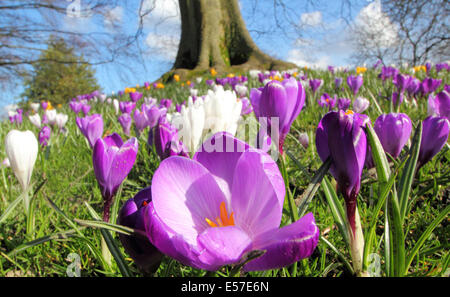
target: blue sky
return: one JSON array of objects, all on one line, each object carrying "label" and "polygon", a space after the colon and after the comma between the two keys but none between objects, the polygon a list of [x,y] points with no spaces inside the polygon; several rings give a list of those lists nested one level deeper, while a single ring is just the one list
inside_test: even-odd
[{"label": "blue sky", "polygon": [[[273,1],[240,0],[241,12],[249,30],[256,43],[262,50],[275,57],[293,62],[301,66],[325,67],[329,65],[339,66],[350,65],[349,58],[352,52],[352,48],[347,41],[347,31],[348,25],[341,17],[340,8],[340,1],[313,1],[315,5],[311,5],[304,1],[285,1],[288,6],[284,12],[277,6],[277,16],[280,29],[275,24],[275,15]],[[171,68],[176,52],[180,32],[180,19],[177,0],[148,0],[146,5],[155,5],[155,9],[146,17],[144,25],[144,37],[141,45],[144,51],[144,64],[131,71],[112,64],[95,67],[97,79],[104,92],[110,94],[126,87],[141,84],[145,81],[154,81]],[[110,8],[109,17],[101,23],[93,22],[90,18],[64,17],[60,21],[62,25],[73,30],[88,32],[92,30],[107,30],[110,23],[122,24],[125,31],[130,33],[136,31],[137,21],[138,0],[127,1],[126,7],[119,6]],[[20,99],[21,87],[5,93],[0,98],[0,109]],[[368,5],[374,1],[361,0],[347,11],[351,16],[347,19],[351,24],[364,7]],[[262,30],[266,34],[259,34]],[[78,0],[83,6],[83,1]],[[295,25],[298,29],[294,30]]]}]

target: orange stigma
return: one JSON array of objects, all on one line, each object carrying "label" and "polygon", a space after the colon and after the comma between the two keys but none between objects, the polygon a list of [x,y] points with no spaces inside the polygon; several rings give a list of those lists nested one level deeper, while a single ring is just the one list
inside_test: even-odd
[{"label": "orange stigma", "polygon": [[355,113],[351,110],[347,110],[345,113],[345,115],[348,115],[353,114]]},{"label": "orange stigma", "polygon": [[207,218],[205,218],[206,222],[212,227],[218,227],[233,226],[235,225],[234,220],[233,213],[232,211],[229,217],[227,211],[225,202],[220,203],[220,217],[216,217],[216,223]]}]

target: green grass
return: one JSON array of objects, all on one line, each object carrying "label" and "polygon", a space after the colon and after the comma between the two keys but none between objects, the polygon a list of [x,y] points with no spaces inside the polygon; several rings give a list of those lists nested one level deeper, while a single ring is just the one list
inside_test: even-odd
[{"label": "green grass", "polygon": [[[34,169],[32,180],[35,189],[40,183],[45,182],[34,198],[35,212],[35,230],[32,237],[26,235],[26,218],[21,203],[0,227],[0,276],[66,276],[68,267],[71,263],[67,258],[70,253],[77,253],[81,258],[81,276],[120,276],[121,272],[113,259],[112,267],[105,266],[100,258],[101,240],[100,230],[79,225],[73,219],[92,220],[86,202],[100,214],[102,207],[102,199],[92,168],[92,152],[84,137],[78,130],[73,112],[66,105],[57,111],[69,114],[68,135],[53,133],[48,151],[41,148]],[[323,92],[353,99],[345,82],[345,77],[353,72],[337,74],[344,77],[344,91],[334,92],[334,76],[328,72],[307,70],[308,78],[322,78],[324,83],[315,98],[307,86],[307,103],[291,128],[291,132],[286,141],[285,148],[301,163],[302,169],[298,168],[290,158],[286,158],[291,190],[295,198],[304,192],[316,170],[321,166],[314,143],[315,130],[320,119],[327,111],[318,106],[316,100]],[[422,169],[414,180],[410,198],[414,202],[406,216],[405,227],[406,243],[405,250],[409,252],[428,226],[448,204],[450,177],[450,151],[445,149]],[[346,276],[352,275],[342,258],[325,242],[329,242],[349,262],[350,257],[345,243],[335,224],[323,192],[320,187],[308,208],[314,215],[323,238],[310,258],[300,261],[297,266],[262,272],[253,272],[244,275],[257,276]],[[408,274],[416,276],[439,276],[448,275],[449,253],[449,221],[446,217],[433,231],[412,262]],[[123,185],[119,205],[134,195],[141,189],[150,185],[153,173],[158,167],[160,160],[147,144],[147,130],[139,137],[139,152],[135,165]],[[358,95],[368,98],[372,103],[366,113],[373,122],[379,114],[373,102],[374,98],[385,112],[389,112],[390,103],[381,97],[389,92],[389,82],[385,87],[377,77],[378,72],[368,70],[364,75],[364,84]],[[365,171],[358,204],[364,231],[372,219],[372,213],[377,197],[377,181]],[[214,274],[182,265],[166,256],[154,276],[203,276],[207,275],[228,276],[231,267],[226,267]],[[10,168],[0,167],[0,215],[20,194],[20,187]],[[171,83],[161,89],[143,90],[146,96],[150,95],[158,99],[169,98],[182,103],[189,95],[189,87],[181,87],[180,83]],[[106,134],[117,132],[124,137],[111,105],[93,104],[92,113],[103,113]],[[398,110],[409,115],[415,125],[427,115],[427,101],[421,97],[417,102],[417,107],[403,103]],[[385,225],[383,208],[378,218],[375,241],[381,261],[381,275],[384,275],[385,258],[384,253],[385,243],[383,239]],[[4,121],[0,126],[0,161],[5,157],[3,145],[6,134],[16,126]],[[133,261],[123,250],[116,234],[112,234],[124,255],[126,264],[134,277],[141,275]],[[297,138],[300,132],[307,132],[310,137],[310,145],[306,150],[298,143]],[[25,118],[19,130],[29,129],[37,135],[39,131]],[[200,94],[205,94],[207,87],[204,82],[195,85]],[[449,74],[443,70],[438,77],[448,84]],[[248,87],[260,87],[259,81],[249,80]],[[41,243],[32,241],[54,235],[50,240]],[[287,223],[288,211],[282,221]],[[52,207],[49,201],[53,202],[59,209]],[[420,73],[417,78],[423,79],[424,74]],[[251,114],[245,117],[255,117]]]}]

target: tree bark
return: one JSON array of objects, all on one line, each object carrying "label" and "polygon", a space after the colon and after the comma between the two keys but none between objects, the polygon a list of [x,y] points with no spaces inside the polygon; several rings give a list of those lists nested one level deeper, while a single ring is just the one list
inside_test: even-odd
[{"label": "tree bark", "polygon": [[197,73],[214,68],[218,73],[232,70],[267,69],[275,69],[279,70],[296,67],[294,64],[274,59],[260,50],[250,36],[241,14],[237,0],[178,0],[181,14],[182,32],[177,56],[172,70],[164,76],[169,80],[171,75],[176,73],[183,76],[193,72]]}]

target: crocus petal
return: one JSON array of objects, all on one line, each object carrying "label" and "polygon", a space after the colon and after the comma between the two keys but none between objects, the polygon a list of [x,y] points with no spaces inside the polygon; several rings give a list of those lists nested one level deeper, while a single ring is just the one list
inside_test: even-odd
[{"label": "crocus petal", "polygon": [[259,108],[262,91],[262,89],[251,89],[250,94],[250,101],[256,116],[256,117],[260,117],[260,113],[261,115]]},{"label": "crocus petal", "polygon": [[168,158],[161,162],[152,179],[152,195],[155,211],[168,227],[178,234],[182,234],[191,245],[195,243],[197,235],[209,227],[206,219],[213,219],[220,216],[220,204],[227,200],[213,177],[206,168],[196,161],[181,157],[175,156]]},{"label": "crocus petal", "polygon": [[250,248],[251,240],[246,232],[235,226],[226,226],[228,227],[210,228],[207,229],[198,237],[199,249],[202,249],[198,259],[207,266],[204,267],[214,271],[219,269],[222,266],[238,262],[246,251]]},{"label": "crocus petal", "polygon": [[231,197],[231,189],[236,165],[243,152],[249,149],[249,145],[242,141],[225,132],[218,132],[204,142],[200,150],[194,155],[193,159],[196,160],[209,170],[216,180],[222,191],[228,199]]},{"label": "crocus petal", "polygon": [[236,166],[232,188],[232,199],[231,206],[234,213],[236,225],[239,226],[249,234],[252,238],[263,232],[279,227],[281,220],[282,211],[285,193],[285,189],[280,172],[277,167],[273,166],[274,162],[269,155],[260,151],[247,151],[240,158]]},{"label": "crocus petal", "polygon": [[104,186],[107,182],[108,176],[111,166],[112,156],[106,152],[108,147],[103,138],[99,138],[96,142],[94,146],[93,153],[94,172],[96,177],[99,184]]},{"label": "crocus petal", "polygon": [[114,158],[111,163],[109,180],[110,186],[114,193],[115,189],[116,191],[115,187],[118,187],[127,176],[131,170],[133,166],[136,159],[138,148],[138,142],[136,138],[130,138],[127,142],[123,144],[120,148],[115,154]]},{"label": "crocus petal", "polygon": [[272,230],[266,232],[258,236],[253,243],[252,249],[257,250],[265,250],[266,252],[262,256],[251,261],[244,266],[245,271],[276,269],[292,264],[311,255],[317,245],[319,237],[319,230],[315,223],[314,217],[312,213],[308,213],[297,221],[280,229]]}]

